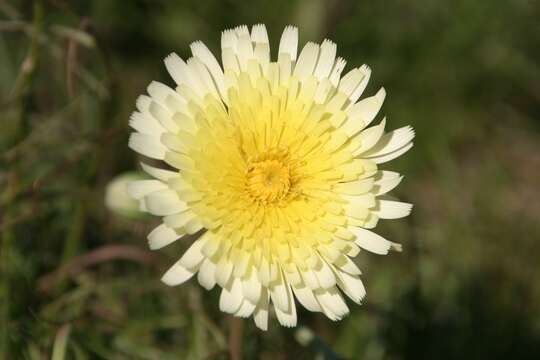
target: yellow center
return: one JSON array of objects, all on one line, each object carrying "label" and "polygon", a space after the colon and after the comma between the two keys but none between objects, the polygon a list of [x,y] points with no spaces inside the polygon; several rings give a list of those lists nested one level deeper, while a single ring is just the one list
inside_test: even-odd
[{"label": "yellow center", "polygon": [[288,195],[291,185],[290,169],[278,160],[265,160],[251,163],[247,171],[246,183],[248,191],[255,200],[265,203],[277,202]]}]

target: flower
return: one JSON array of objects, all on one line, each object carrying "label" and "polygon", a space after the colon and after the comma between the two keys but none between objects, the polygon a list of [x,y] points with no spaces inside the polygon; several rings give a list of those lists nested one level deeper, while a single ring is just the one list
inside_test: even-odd
[{"label": "flower", "polygon": [[126,190],[129,183],[147,178],[146,176],[136,172],[126,172],[115,177],[105,186],[105,205],[113,214],[132,219],[138,219],[143,218],[147,215],[139,210],[139,202],[130,197]]},{"label": "flower", "polygon": [[224,31],[221,38],[222,66],[202,42],[191,43],[192,57],[185,61],[174,53],[166,57],[165,66],[177,85],[175,90],[157,82],[148,85],[148,94],[139,97],[129,125],[136,130],[130,136],[129,147],[146,157],[162,160],[174,169],[168,170],[142,164],[143,169],[155,179],[132,182],[128,188],[130,195],[141,201],[145,210],[163,218],[163,222],[148,235],[150,249],[160,249],[187,234],[200,234],[183,256],[164,274],[162,281],[171,286],[183,283],[196,274],[200,285],[210,290],[217,284],[222,288],[219,304],[221,310],[239,317],[253,316],[257,327],[266,330],[271,302],[278,320],[284,326],[295,326],[297,321],[295,299],[308,310],[323,313],[332,320],[339,320],[349,312],[339,289],[358,304],[366,295],[358,268],[351,259],[364,249],[380,255],[402,247],[370,231],[380,219],[393,219],[408,216],[413,205],[383,197],[403,180],[397,172],[379,170],[378,165],[400,156],[412,147],[413,129],[408,126],[384,134],[385,120],[369,128],[385,99],[385,90],[359,101],[372,72],[366,64],[341,76],[346,61],[336,57],[336,45],[327,39],[320,44],[308,42],[297,57],[298,29],[287,26],[281,37],[277,61],[271,62],[268,36],[264,25],[255,25],[249,32],[247,25]]}]

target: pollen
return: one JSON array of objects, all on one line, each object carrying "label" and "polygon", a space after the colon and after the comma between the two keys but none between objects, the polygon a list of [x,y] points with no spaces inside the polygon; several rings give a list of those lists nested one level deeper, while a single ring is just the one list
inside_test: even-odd
[{"label": "pollen", "polygon": [[268,160],[252,164],[248,169],[246,177],[246,186],[249,193],[253,198],[255,200],[266,204],[282,200],[289,192],[291,185],[289,168],[287,166],[276,160]]},{"label": "pollen", "polygon": [[264,152],[263,154],[248,160],[248,166],[246,170],[246,191],[253,201],[266,205],[274,204],[283,205],[297,196],[297,176],[294,176],[297,162],[291,160],[287,149],[278,149]]}]

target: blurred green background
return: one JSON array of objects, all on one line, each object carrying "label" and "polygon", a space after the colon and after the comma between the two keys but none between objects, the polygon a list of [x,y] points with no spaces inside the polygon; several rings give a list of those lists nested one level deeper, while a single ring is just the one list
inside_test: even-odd
[{"label": "blurred green background", "polygon": [[189,242],[181,241],[155,254],[146,249],[146,235],[158,222],[157,218],[127,216],[105,206],[105,189],[117,175],[138,169],[136,156],[127,148],[128,120],[136,99],[152,79],[172,84],[161,59],[174,50],[186,58],[191,41],[202,40],[217,53],[221,30],[240,24],[266,23],[275,55],[282,29],[289,23],[300,27],[300,43],[333,39],[350,67],[367,63],[374,69],[368,95],[384,85],[389,94],[383,109],[391,129],[411,123],[418,132],[413,151],[384,167],[407,175],[395,194],[416,205],[409,219],[381,222],[377,232],[402,244],[405,251],[382,257],[362,252],[357,259],[369,294],[363,307],[351,303],[351,315],[335,324],[320,314],[299,311],[299,325],[316,335],[312,343],[298,342],[297,329],[282,329],[274,318],[267,333],[257,330],[250,319],[244,322],[243,351],[245,359],[484,359],[540,359],[540,32],[540,2],[529,0],[460,0],[378,1],[316,0],[255,2],[235,0],[168,1],[162,0],[110,1],[0,0],[0,359],[198,359],[228,359],[229,318],[218,311],[219,289],[207,292],[194,281],[171,289],[158,281],[162,273],[181,254]]}]

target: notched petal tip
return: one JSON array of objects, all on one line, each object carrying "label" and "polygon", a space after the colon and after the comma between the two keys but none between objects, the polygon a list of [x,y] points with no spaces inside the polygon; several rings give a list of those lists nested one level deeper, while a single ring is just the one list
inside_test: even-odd
[{"label": "notched petal tip", "polygon": [[195,271],[189,270],[178,264],[175,264],[162,276],[161,281],[169,286],[174,286],[179,285],[190,279],[194,275]]},{"label": "notched petal tip", "polygon": [[390,249],[397,252],[402,252],[403,249],[401,244],[395,243],[393,241]]}]

